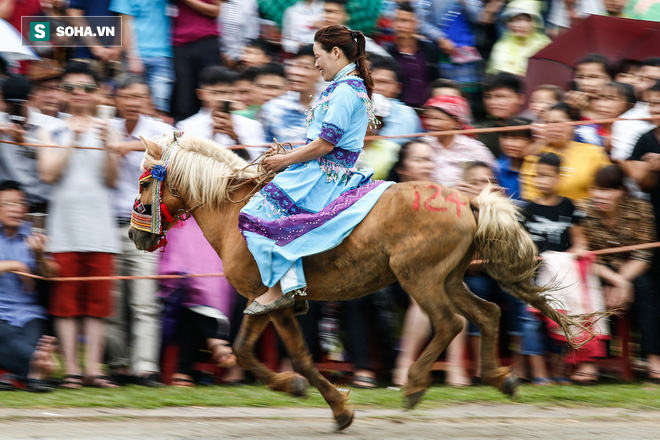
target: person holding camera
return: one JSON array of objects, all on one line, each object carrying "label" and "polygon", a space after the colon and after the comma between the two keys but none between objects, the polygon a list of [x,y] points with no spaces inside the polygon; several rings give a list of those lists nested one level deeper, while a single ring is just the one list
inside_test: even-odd
[{"label": "person holding camera", "polygon": [[24,143],[37,143],[39,127],[47,126],[56,131],[63,127],[62,121],[52,117],[36,113],[29,110],[28,103],[32,95],[33,91],[29,80],[21,76],[12,76],[6,80],[2,86],[2,94],[8,111],[5,122],[0,125],[0,180],[11,180],[19,182],[26,192],[29,204],[28,211],[45,213],[51,188],[39,180],[37,169],[37,148],[30,145],[15,145],[2,142],[5,141]]},{"label": "person holding camera", "polygon": [[[136,184],[142,172],[141,163],[144,156],[144,146],[139,138],[155,139],[172,133],[175,128],[159,120],[146,116],[151,106],[152,97],[147,79],[140,76],[130,74],[120,78],[116,99],[118,117],[109,121],[122,140],[107,146],[118,153],[118,173],[114,195],[114,213],[121,250],[116,259],[118,274],[124,276],[154,276],[157,272],[158,256],[139,251],[128,237],[132,208],[136,193]],[[114,374],[113,379],[120,383],[131,383],[143,386],[156,387],[161,385],[159,376],[160,328],[160,318],[161,306],[157,296],[158,284],[154,279],[119,280],[115,285],[112,317],[108,320],[107,351],[107,361]],[[108,109],[114,111],[113,106]]]},{"label": "person holding camera", "polygon": [[[118,155],[108,146],[117,140],[117,134],[108,127],[107,123],[93,116],[96,107],[99,82],[97,75],[87,63],[71,62],[66,69],[60,87],[67,96],[71,117],[67,119],[63,128],[58,130],[42,130],[41,140],[47,144],[57,144],[62,148],[40,148],[37,155],[39,175],[44,182],[53,185],[46,224],[50,239],[49,248],[60,267],[62,277],[114,276],[114,257],[119,251],[113,208],[113,191],[117,176]],[[77,282],[69,281],[55,283],[51,291],[49,311],[54,317],[54,327],[61,344],[66,374],[63,387],[78,388],[84,385],[106,388],[116,386],[103,374],[102,365],[106,331],[105,320],[111,313],[111,280]],[[86,361],[86,376],[83,381],[77,350],[79,320],[87,340]]]},{"label": "person holding camera", "polygon": [[10,373],[0,375],[0,391],[15,389],[14,377],[25,382],[27,390],[37,392],[46,392],[52,389],[48,380],[57,366],[53,354],[56,341],[53,337],[45,335],[46,315],[44,308],[40,305],[34,287],[34,280],[25,274],[38,273],[52,276],[58,269],[44,254],[46,239],[45,235],[31,233],[29,224],[23,220],[29,206],[26,195],[18,181],[2,180],[0,184],[0,367]]},{"label": "person holding camera", "polygon": [[[197,95],[202,103],[202,107],[198,113],[178,123],[177,128],[184,132],[190,133],[203,138],[209,138],[226,147],[236,145],[258,145],[263,143],[264,137],[262,125],[257,121],[231,113],[235,91],[234,84],[238,78],[237,74],[225,68],[218,66],[213,66],[203,69],[200,75],[200,87],[197,91]],[[246,153],[244,150],[233,150],[238,154],[244,157],[256,158],[265,148],[260,149],[252,149]]]}]

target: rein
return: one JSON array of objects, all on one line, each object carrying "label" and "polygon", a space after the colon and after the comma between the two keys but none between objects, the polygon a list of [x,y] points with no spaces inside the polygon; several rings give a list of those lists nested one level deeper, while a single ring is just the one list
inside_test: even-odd
[{"label": "rein", "polygon": [[[154,165],[153,167],[144,171],[139,180],[140,185],[139,190],[139,194],[134,202],[134,206],[131,218],[131,226],[136,229],[158,235],[161,238],[157,245],[147,251],[152,252],[161,247],[164,253],[164,249],[167,244],[166,235],[167,231],[163,226],[163,218],[167,223],[171,223],[188,220],[192,215],[192,211],[205,204],[201,203],[192,208],[187,209],[179,209],[173,216],[166,205],[162,202],[162,184],[167,175],[167,168],[172,150],[178,143],[178,138],[183,134],[180,132],[174,132],[173,141],[166,147],[160,160],[161,164]],[[154,187],[152,191],[152,203],[148,205],[142,204],[140,200],[142,192],[142,182],[151,178],[154,180]],[[178,198],[182,198],[178,192],[168,180],[166,182],[173,197]]]},{"label": "rein", "polygon": [[249,168],[256,165],[258,170],[259,175],[239,183],[230,186],[230,190],[234,191],[241,186],[255,181],[255,186],[248,194],[248,195],[239,200],[232,200],[229,194],[230,191],[227,192],[227,200],[231,203],[236,204],[244,202],[252,197],[259,189],[263,183],[272,179],[268,172],[263,167],[261,159],[273,156],[274,155],[287,152],[287,146],[289,151],[293,151],[293,146],[290,142],[280,143],[274,137],[275,146],[271,148],[254,159],[245,167],[238,172],[237,175]]}]

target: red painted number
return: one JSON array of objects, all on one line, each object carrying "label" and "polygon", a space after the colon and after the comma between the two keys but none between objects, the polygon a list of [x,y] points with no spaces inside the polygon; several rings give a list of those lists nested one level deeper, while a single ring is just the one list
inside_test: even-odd
[{"label": "red painted number", "polygon": [[458,198],[458,193],[453,193],[446,198],[445,197],[445,201],[452,202],[456,204],[457,212],[457,216],[461,218],[461,205],[467,205],[467,203],[463,202],[461,202]]},{"label": "red painted number", "polygon": [[436,193],[428,199],[426,201],[424,205],[427,210],[435,212],[441,211],[445,211],[448,209],[444,207],[434,207],[430,205],[430,202],[438,197],[441,193],[442,188],[440,186],[431,184],[432,185],[426,185],[427,188],[434,188],[436,189]]}]

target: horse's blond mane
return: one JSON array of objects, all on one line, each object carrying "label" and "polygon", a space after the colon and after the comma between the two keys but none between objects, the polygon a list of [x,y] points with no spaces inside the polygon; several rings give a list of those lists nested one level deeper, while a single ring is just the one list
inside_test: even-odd
[{"label": "horse's blond mane", "polygon": [[[212,209],[217,209],[228,200],[228,196],[231,186],[249,179],[255,178],[260,174],[255,166],[249,168],[247,162],[231,151],[211,140],[203,139],[190,135],[184,135],[178,138],[178,144],[174,146],[170,154],[167,166],[167,180],[191,206],[204,203]],[[149,169],[158,164],[163,165],[160,158],[154,158],[146,151],[142,165],[144,169]],[[160,139],[154,140],[164,151],[172,141],[172,136],[165,135]]]}]

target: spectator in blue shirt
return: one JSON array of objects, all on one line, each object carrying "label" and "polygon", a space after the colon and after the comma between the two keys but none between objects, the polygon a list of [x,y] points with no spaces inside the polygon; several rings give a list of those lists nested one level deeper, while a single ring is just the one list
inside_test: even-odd
[{"label": "spectator in blue shirt", "polygon": [[305,142],[307,130],[306,121],[306,111],[310,106],[316,91],[316,84],[319,77],[318,70],[315,66],[315,60],[312,44],[302,47],[292,59],[287,61],[286,70],[289,86],[289,90],[282,95],[265,103],[261,108],[259,116],[265,130],[265,142],[273,142],[274,137],[280,142]]},{"label": "spectator in blue shirt", "polygon": [[[422,132],[422,128],[421,121],[413,108],[407,106],[398,99],[401,92],[402,84],[398,67],[392,59],[377,58],[372,61],[370,68],[372,77],[374,84],[374,93],[385,96],[391,104],[389,114],[383,120],[383,126],[378,134],[384,136],[409,134]],[[393,141],[402,144],[410,139],[400,138],[402,139],[390,139]]]},{"label": "spectator in blue shirt", "polygon": [[122,39],[128,70],[136,74],[145,74],[156,109],[162,113],[170,113],[170,99],[174,82],[173,58],[171,42],[170,18],[166,13],[168,0],[111,0],[110,9],[122,16]]},{"label": "spectator in blue shirt", "polygon": [[[51,387],[46,381],[55,368],[53,353],[54,338],[44,335],[46,314],[44,308],[39,304],[32,279],[11,272],[33,273],[38,271],[50,275],[55,271],[55,265],[44,257],[45,236],[41,234],[30,234],[30,225],[23,220],[29,205],[19,183],[15,181],[2,181],[0,185],[0,367],[26,382],[29,390],[39,392],[50,391]],[[6,376],[0,378],[0,390],[13,389],[13,381]]]},{"label": "spectator in blue shirt", "polygon": [[[110,12],[110,0],[70,0],[66,12],[74,26],[85,26],[89,25],[88,21],[82,17],[99,17],[115,15]],[[87,40],[87,44],[92,43],[89,47],[78,47],[73,50],[72,58],[81,59],[96,59],[105,62],[116,61],[120,58],[122,49],[119,45],[104,47],[96,40],[96,37],[85,37],[92,40]]]},{"label": "spectator in blue shirt", "polygon": [[[527,152],[533,141],[532,133],[530,129],[522,129],[518,130],[501,132],[499,136],[499,146],[501,153],[498,159],[499,168],[496,172],[496,177],[499,184],[505,191],[506,195],[516,200],[520,200],[519,177],[520,168]],[[507,124],[511,126],[524,126],[529,124],[528,120],[520,119],[512,119]]]}]

